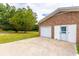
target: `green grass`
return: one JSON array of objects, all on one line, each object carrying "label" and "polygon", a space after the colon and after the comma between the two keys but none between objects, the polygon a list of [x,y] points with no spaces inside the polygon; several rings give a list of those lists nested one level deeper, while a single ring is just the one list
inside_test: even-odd
[{"label": "green grass", "polygon": [[77,51],[79,55],[79,44],[75,44],[77,45],[76,48],[77,46]]},{"label": "green grass", "polygon": [[79,46],[77,49],[78,55],[79,53]]},{"label": "green grass", "polygon": [[39,36],[38,32],[29,32],[25,33],[10,33],[4,34],[0,34],[0,45],[2,43],[6,43],[15,41],[24,39],[31,38]]}]

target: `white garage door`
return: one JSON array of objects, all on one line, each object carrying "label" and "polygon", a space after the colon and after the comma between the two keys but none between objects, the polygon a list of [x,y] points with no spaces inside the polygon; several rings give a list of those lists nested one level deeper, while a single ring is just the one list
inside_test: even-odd
[{"label": "white garage door", "polygon": [[58,26],[54,26],[54,39],[56,39],[60,40],[60,26],[56,25]]},{"label": "white garage door", "polygon": [[51,34],[52,32],[51,31],[52,27],[50,26],[48,26],[44,27],[46,26],[41,26],[40,29],[40,33],[41,37],[46,37],[51,38],[52,35]]},{"label": "white garage door", "polygon": [[69,41],[68,39],[69,42],[74,42],[75,43],[77,38],[77,34],[76,36],[77,30],[77,25],[69,25],[68,27],[69,31],[68,34],[69,32],[68,37]]},{"label": "white garage door", "polygon": [[76,24],[72,24],[74,25],[60,25],[54,26],[54,38],[60,40],[62,40],[75,43],[76,41],[76,32],[77,28]]}]

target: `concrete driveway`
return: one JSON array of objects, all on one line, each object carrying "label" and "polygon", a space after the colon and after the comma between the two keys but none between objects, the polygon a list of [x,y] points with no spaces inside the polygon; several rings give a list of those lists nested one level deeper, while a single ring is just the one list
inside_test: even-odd
[{"label": "concrete driveway", "polygon": [[38,37],[36,38],[34,38],[22,40],[14,42],[2,44],[0,44],[0,57],[1,55],[6,56],[61,56],[68,55],[66,56],[76,55],[75,48],[74,44],[62,41],[60,41],[52,39],[50,40],[46,38],[42,38]]}]

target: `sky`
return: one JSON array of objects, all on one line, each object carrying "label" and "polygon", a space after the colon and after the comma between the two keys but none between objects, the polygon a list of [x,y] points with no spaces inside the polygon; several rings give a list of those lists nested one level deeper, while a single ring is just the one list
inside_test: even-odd
[{"label": "sky", "polygon": [[48,2],[45,0],[45,2],[35,3],[37,2],[29,3],[30,2],[24,3],[8,3],[12,6],[13,5],[18,8],[24,8],[25,7],[26,9],[27,6],[31,6],[30,7],[33,11],[34,12],[38,13],[37,14],[37,20],[39,21],[44,18],[44,17],[48,15],[55,10],[60,7],[66,7],[75,6],[79,6],[79,0],[51,0],[51,3],[49,3],[50,0]]}]

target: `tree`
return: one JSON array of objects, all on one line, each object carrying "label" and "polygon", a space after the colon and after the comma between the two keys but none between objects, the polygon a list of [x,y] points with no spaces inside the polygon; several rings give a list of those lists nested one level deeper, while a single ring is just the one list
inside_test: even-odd
[{"label": "tree", "polygon": [[0,4],[0,28],[7,30],[13,30],[17,32],[18,31],[27,31],[32,30],[34,26],[37,21],[36,20],[37,17],[35,16],[37,16],[36,13],[35,14],[29,6],[26,8],[28,9],[24,8],[19,8],[17,9],[13,6],[8,5],[10,4],[3,5],[5,4]]},{"label": "tree", "polygon": [[5,17],[6,10],[6,6],[1,3],[0,4],[0,26],[1,28],[5,28],[5,22],[7,25],[7,20],[6,22],[4,15]]},{"label": "tree", "polygon": [[23,21],[24,16],[22,15],[24,14],[22,9],[19,8],[16,12],[14,16],[13,17],[9,19],[9,22],[17,33],[17,31],[22,31],[23,29],[24,24]]},{"label": "tree", "polygon": [[26,15],[27,13],[27,18],[28,22],[27,20],[28,28],[26,29],[31,30],[32,30],[34,26],[37,21],[36,20],[37,17],[35,16],[37,16],[36,13],[33,12],[32,9],[31,10],[29,6],[26,8],[28,8],[27,11]]},{"label": "tree", "polygon": [[10,24],[8,19],[12,17],[13,17],[13,16],[15,12],[15,7],[13,6],[7,5],[9,4],[3,5],[5,4],[0,4],[0,18],[1,16],[0,21],[0,27],[5,30],[8,30],[13,29],[11,25]]},{"label": "tree", "polygon": [[36,17],[30,8],[27,9],[23,8],[19,8],[16,12],[14,16],[13,17],[9,19],[10,24],[15,28],[16,32],[19,31],[25,31],[32,30],[32,29],[36,22]]}]

